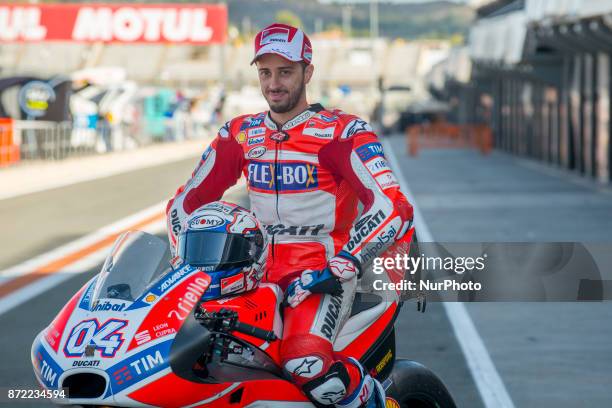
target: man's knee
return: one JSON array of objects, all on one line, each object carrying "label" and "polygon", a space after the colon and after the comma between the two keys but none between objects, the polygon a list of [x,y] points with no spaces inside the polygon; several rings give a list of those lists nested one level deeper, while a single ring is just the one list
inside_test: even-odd
[{"label": "man's knee", "polygon": [[287,338],[282,341],[280,351],[283,368],[287,374],[291,377],[292,381],[301,386],[311,379],[327,371],[333,362],[333,348],[331,343],[319,337],[308,334],[301,334]]},{"label": "man's knee", "polygon": [[331,405],[339,401],[345,396],[350,383],[349,373],[343,363],[333,361],[333,349],[330,342],[317,336],[307,334],[288,338],[282,342],[281,351],[284,370],[294,383],[300,386],[306,395],[313,401],[323,405]]}]

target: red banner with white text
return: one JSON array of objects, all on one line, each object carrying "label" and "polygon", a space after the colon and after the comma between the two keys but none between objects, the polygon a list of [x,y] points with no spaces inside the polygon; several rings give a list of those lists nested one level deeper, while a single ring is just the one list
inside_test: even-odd
[{"label": "red banner with white text", "polygon": [[84,42],[210,44],[225,42],[228,17],[226,5],[200,4],[86,4],[12,5],[0,4],[0,42],[30,42],[53,41]]}]

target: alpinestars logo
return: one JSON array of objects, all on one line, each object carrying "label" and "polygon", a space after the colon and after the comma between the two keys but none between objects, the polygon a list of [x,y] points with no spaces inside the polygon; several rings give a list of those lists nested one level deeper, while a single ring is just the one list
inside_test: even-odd
[{"label": "alpinestars logo", "polygon": [[311,378],[316,376],[322,371],[323,367],[323,362],[320,358],[313,356],[308,356],[303,358],[298,358],[290,360],[285,364],[285,369],[289,372],[296,376],[307,378]]},{"label": "alpinestars logo", "polygon": [[364,121],[360,119],[355,119],[348,124],[345,128],[341,136],[341,139],[346,139],[351,137],[358,133],[367,132],[371,132],[372,128]]}]

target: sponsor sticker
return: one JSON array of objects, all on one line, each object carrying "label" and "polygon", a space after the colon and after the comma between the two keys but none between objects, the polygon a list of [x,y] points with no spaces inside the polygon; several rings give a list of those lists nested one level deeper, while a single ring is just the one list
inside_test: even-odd
[{"label": "sponsor sticker", "polygon": [[273,133],[270,137],[271,140],[278,142],[282,142],[288,140],[289,136],[287,133],[281,131],[279,132]]},{"label": "sponsor sticker", "polygon": [[311,136],[324,139],[332,139],[334,134],[335,125],[333,126],[324,128],[312,127],[305,127],[302,133],[304,135]]},{"label": "sponsor sticker", "polygon": [[377,142],[374,142],[363,145],[356,149],[356,154],[357,152],[359,158],[364,162],[368,161],[375,157],[380,157],[384,158],[384,154],[383,149],[381,144]]},{"label": "sponsor sticker", "polygon": [[263,31],[261,37],[260,42],[260,46],[262,46],[274,42],[287,42],[289,37],[289,29],[281,27],[273,27]]},{"label": "sponsor sticker", "polygon": [[381,225],[386,216],[382,209],[373,214],[367,214],[361,217],[357,222],[354,227],[354,233],[351,237],[347,244],[348,251],[351,251],[365,238],[377,228]]},{"label": "sponsor sticker", "polygon": [[75,360],[77,361],[73,361],[72,367],[98,367],[100,363],[100,360]]},{"label": "sponsor sticker", "polygon": [[385,408],[400,408],[400,404],[394,399],[390,397],[386,397],[385,406]]},{"label": "sponsor sticker", "polygon": [[117,364],[105,370],[110,378],[110,381],[113,392],[118,393],[143,379],[152,375],[162,370],[168,366],[167,356],[169,355],[172,343],[172,339],[150,347],[123,360]]},{"label": "sponsor sticker", "polygon": [[246,132],[242,131],[241,132],[240,131],[236,137],[237,142],[241,144],[245,142],[247,138]]},{"label": "sponsor sticker", "polygon": [[283,130],[287,130],[292,128],[302,123],[316,114],[314,111],[310,110],[306,110],[305,112],[301,114],[284,124],[282,128]]},{"label": "sponsor sticker", "polygon": [[259,146],[252,148],[248,151],[247,156],[247,158],[252,159],[260,157],[264,154],[265,154],[267,150],[266,147],[262,146]]},{"label": "sponsor sticker", "polygon": [[325,315],[321,314],[315,323],[311,331],[311,333],[331,341],[337,331],[338,327],[341,308],[342,306],[343,294],[340,293],[335,295],[325,297],[320,310],[325,310]]},{"label": "sponsor sticker", "polygon": [[290,226],[286,226],[283,224],[271,224],[267,225],[264,225],[268,234],[271,235],[279,235],[302,236],[316,236],[320,233],[318,232],[326,226],[324,224],[310,225]]},{"label": "sponsor sticker", "polygon": [[263,143],[265,141],[265,137],[263,136],[259,137],[257,137],[249,138],[247,144],[249,146],[250,146]]},{"label": "sponsor sticker", "polygon": [[251,162],[248,167],[248,174],[249,186],[263,190],[274,191],[277,189],[280,191],[306,191],[318,188],[318,178],[317,167],[313,164],[301,162],[280,163],[275,167],[272,163],[256,162]]},{"label": "sponsor sticker", "polygon": [[385,189],[399,186],[399,185],[395,177],[392,172],[388,172],[381,174],[375,178],[377,182],[383,190]]},{"label": "sponsor sticker", "polygon": [[367,162],[366,165],[371,174],[375,176],[385,171],[389,171],[391,170],[386,159],[382,157],[375,157],[375,158]]},{"label": "sponsor sticker", "polygon": [[221,295],[232,293],[244,289],[245,283],[244,275],[245,274],[241,273],[236,275],[221,279],[220,284]]},{"label": "sponsor sticker", "polygon": [[327,123],[331,123],[337,120],[338,120],[338,116],[334,115],[328,116],[327,115],[323,113],[319,113],[316,117],[318,119],[322,120],[322,121]]},{"label": "sponsor sticker", "polygon": [[167,314],[167,318],[175,318],[180,321],[184,321],[200,299],[208,287],[209,282],[202,278],[198,277],[193,281],[188,284],[183,295],[179,297],[179,301],[174,309],[173,309]]},{"label": "sponsor sticker", "polygon": [[143,331],[136,333],[134,337],[136,344],[140,346],[141,345],[146,343],[151,340],[152,340],[149,330],[143,330]]},{"label": "sponsor sticker", "polygon": [[63,369],[56,363],[43,346],[40,343],[36,352],[36,357],[33,362],[35,366],[37,375],[47,388],[52,389],[56,388],[58,385],[58,380],[63,371]]},{"label": "sponsor sticker", "polygon": [[217,227],[224,224],[225,220],[218,216],[210,214],[211,215],[203,215],[194,219],[190,221],[190,228],[195,229],[209,229]]},{"label": "sponsor sticker", "polygon": [[114,302],[106,301],[103,303],[98,301],[94,303],[92,311],[96,312],[103,311],[123,311],[126,306],[125,302],[116,303]]},{"label": "sponsor sticker", "polygon": [[266,128],[264,127],[259,127],[257,128],[249,129],[247,132],[248,138],[253,137],[265,135],[266,131]]}]

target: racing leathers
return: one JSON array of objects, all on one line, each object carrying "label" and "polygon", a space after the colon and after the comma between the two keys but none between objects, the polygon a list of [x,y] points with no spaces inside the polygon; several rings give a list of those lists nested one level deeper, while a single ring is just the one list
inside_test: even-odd
[{"label": "racing leathers", "polygon": [[[246,177],[251,209],[266,228],[270,249],[263,280],[279,284],[284,290],[306,270],[324,270],[331,259],[354,259],[356,264],[366,265],[397,239],[409,228],[412,218],[412,208],[402,193],[384,155],[382,147],[369,125],[358,117],[336,110],[327,110],[317,103],[279,127],[266,112],[238,117],[225,124],[203,155],[191,178],[167,205],[169,239],[174,246],[185,217],[206,203],[220,199],[224,192],[238,181],[242,174]],[[334,355],[332,345],[340,328],[349,314],[357,280],[341,279],[342,293],[328,294],[314,293],[285,309],[281,354],[284,369],[312,400],[323,405],[342,404],[349,395],[371,393],[373,386],[366,383],[359,367]],[[358,205],[360,201],[363,206],[359,217]]]}]

